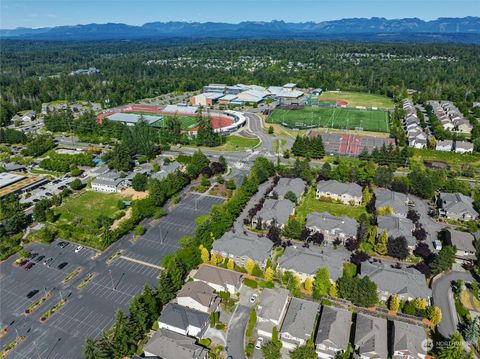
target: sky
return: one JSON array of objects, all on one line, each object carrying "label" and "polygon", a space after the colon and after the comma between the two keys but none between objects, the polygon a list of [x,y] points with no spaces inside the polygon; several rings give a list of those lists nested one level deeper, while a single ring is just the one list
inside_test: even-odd
[{"label": "sky", "polygon": [[256,21],[282,20],[291,22],[320,21],[357,17],[378,17],[393,18],[416,17],[426,20],[447,17],[480,16],[480,0],[459,1],[445,0],[297,0],[217,0],[212,1],[196,0],[50,0],[0,0],[0,28],[5,29],[20,27],[47,27],[63,25],[116,22],[137,25],[155,21],[174,21],[223,22],[236,23],[247,20]]}]

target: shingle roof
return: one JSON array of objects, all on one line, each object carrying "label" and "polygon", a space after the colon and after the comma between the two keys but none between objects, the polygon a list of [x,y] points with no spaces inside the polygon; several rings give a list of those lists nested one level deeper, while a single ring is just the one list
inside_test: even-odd
[{"label": "shingle roof", "polygon": [[209,320],[209,315],[206,313],[179,305],[175,303],[168,303],[164,308],[159,318],[159,322],[169,325],[186,331],[189,325],[199,328],[203,328]]},{"label": "shingle roof", "polygon": [[407,202],[407,197],[405,194],[397,192],[382,188],[375,188],[374,191],[376,199],[375,205],[377,210],[380,208],[391,207],[394,213],[406,215],[408,211]]},{"label": "shingle roof", "polygon": [[185,284],[180,290],[177,294],[177,298],[184,297],[189,297],[193,299],[204,306],[209,307],[213,300],[215,295],[214,293],[214,289],[207,284],[203,282],[199,281],[190,281]]},{"label": "shingle roof", "polygon": [[279,196],[284,197],[287,192],[292,191],[298,199],[303,193],[305,189],[305,183],[302,179],[298,178],[280,178],[278,184],[274,187],[273,191],[275,191]]},{"label": "shingle roof", "polygon": [[376,353],[378,358],[387,358],[388,356],[387,341],[388,343],[387,334],[387,320],[358,313],[355,330],[355,346],[359,346],[359,354]]},{"label": "shingle roof", "polygon": [[460,231],[452,229],[448,229],[449,237],[449,239],[452,245],[456,247],[457,250],[465,251],[470,252],[474,252],[476,251],[475,247],[473,243],[474,241],[474,237],[471,233],[465,232]]},{"label": "shingle roof", "polygon": [[325,212],[319,213],[315,212],[307,215],[306,226],[308,228],[314,227],[322,229],[327,230],[332,233],[338,234],[342,233],[348,236],[356,237],[358,222],[352,218],[346,217],[337,217]]},{"label": "shingle roof", "polygon": [[329,347],[333,347],[340,350],[346,350],[349,342],[351,324],[352,324],[352,313],[343,309],[331,307],[323,306],[316,337],[315,343],[319,344],[327,342]]},{"label": "shingle roof", "polygon": [[317,191],[324,192],[334,193],[338,195],[348,194],[354,197],[362,197],[362,187],[355,183],[345,183],[339,182],[335,180],[330,180],[326,181],[322,181],[318,183],[317,187]]},{"label": "shingle roof", "polygon": [[258,303],[257,316],[267,320],[280,321],[282,313],[282,310],[288,300],[289,296],[289,291],[285,289],[281,288],[275,288],[273,289],[265,288],[262,292]]},{"label": "shingle roof", "polygon": [[145,352],[152,354],[165,359],[187,359],[204,358],[207,354],[209,350],[196,344],[195,343],[195,339],[164,329],[159,329],[154,334],[151,339],[147,342],[143,348]]},{"label": "shingle roof", "polygon": [[360,271],[362,276],[368,276],[372,281],[376,283],[379,290],[390,293],[394,293],[414,298],[420,297],[425,298],[430,298],[432,293],[430,288],[428,288],[424,275],[415,269],[406,267],[394,268],[389,263],[371,262],[362,262]]},{"label": "shingle roof", "polygon": [[342,276],[344,262],[348,262],[349,256],[349,252],[342,248],[332,249],[328,247],[324,247],[310,246],[310,248],[306,248],[293,246],[289,246],[285,250],[282,256],[278,260],[279,267],[285,270],[292,270],[299,273],[303,273],[307,275],[315,275],[320,268],[325,267],[329,270],[330,277],[335,280]]},{"label": "shingle roof", "polygon": [[257,217],[261,217],[264,221],[275,220],[276,223],[281,224],[286,224],[289,217],[295,208],[295,204],[288,200],[282,200],[266,199],[261,210],[257,213]]},{"label": "shingle roof", "polygon": [[409,246],[416,246],[416,240],[412,233],[414,226],[412,221],[406,218],[399,217],[393,216],[377,216],[378,229],[378,233],[387,232],[389,237],[398,238],[396,237],[404,236],[406,239]]},{"label": "shingle roof", "polygon": [[456,213],[460,214],[465,212],[469,213],[475,217],[478,217],[478,214],[473,207],[472,200],[471,198],[466,196],[461,193],[440,193],[440,197],[442,201],[442,208],[446,211],[452,213]]},{"label": "shingle roof", "polygon": [[318,311],[320,306],[319,303],[304,300],[296,298],[291,299],[289,306],[280,331],[282,333],[287,333],[296,338],[308,340],[312,334],[313,329]]},{"label": "shingle roof", "polygon": [[202,265],[197,271],[193,277],[193,279],[199,280],[210,283],[216,284],[222,286],[228,285],[239,286],[240,282],[241,282],[242,274],[229,270],[207,265]]},{"label": "shingle roof", "polygon": [[406,355],[406,353],[410,353],[411,355],[416,357],[420,354],[426,355],[426,351],[422,348],[422,343],[426,338],[426,332],[422,326],[412,325],[404,322],[398,321],[393,321],[393,331],[394,335],[393,346],[393,351],[403,351]]},{"label": "shingle roof", "polygon": [[243,234],[239,234],[231,232],[226,232],[221,238],[213,242],[213,250],[220,252],[224,252],[239,257],[247,257],[262,264],[270,255],[274,243],[265,237],[260,237],[254,234],[251,234],[247,236]]}]

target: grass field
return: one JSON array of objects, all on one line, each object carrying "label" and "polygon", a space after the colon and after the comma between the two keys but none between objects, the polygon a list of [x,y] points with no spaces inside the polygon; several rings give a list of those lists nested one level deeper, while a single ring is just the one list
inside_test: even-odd
[{"label": "grass field", "polygon": [[198,117],[188,116],[184,116],[176,115],[178,116],[170,115],[162,115],[163,119],[154,123],[152,126],[155,127],[163,127],[164,123],[165,120],[169,118],[177,118],[181,123],[181,129],[184,130],[189,130],[193,128],[197,125],[198,121]]},{"label": "grass field", "polygon": [[448,152],[438,151],[426,149],[413,149],[413,160],[418,160],[422,161],[426,160],[439,161],[447,163],[452,169],[456,170],[460,170],[463,164],[468,164],[472,167],[477,171],[480,172],[480,156],[473,154],[460,154],[452,152]]},{"label": "grass field", "polygon": [[346,92],[328,91],[323,93],[318,97],[339,100],[344,100],[348,102],[348,106],[357,106],[376,107],[384,109],[393,109],[394,105],[392,99],[383,96],[364,93],[354,92]]},{"label": "grass field", "polygon": [[314,212],[327,212],[334,216],[345,216],[357,219],[363,214],[367,212],[364,207],[357,207],[321,201],[315,198],[315,190],[311,189],[306,195],[299,205],[296,210],[296,217],[302,221],[305,221],[308,214]]},{"label": "grass field", "polygon": [[388,115],[385,111],[362,110],[335,108],[307,107],[300,110],[286,110],[278,109],[274,110],[272,114],[266,122],[285,124],[290,127],[316,127],[345,129],[361,129],[365,131],[382,132],[389,132]]},{"label": "grass field", "polygon": [[[258,145],[261,141],[257,138],[249,138],[243,137],[236,135],[231,135],[226,138],[226,142],[220,146],[214,147],[204,147],[205,149],[219,151],[244,151],[252,148]],[[199,146],[198,148],[204,148]]]},{"label": "grass field", "polygon": [[105,215],[113,219],[120,211],[117,207],[117,203],[119,199],[128,200],[130,199],[115,193],[111,194],[102,193],[91,191],[86,191],[77,196],[73,196],[66,199],[60,207],[55,209],[55,214],[59,216],[54,225],[59,231],[60,238],[65,239],[84,244],[97,248],[102,248],[101,242],[99,237],[100,231],[95,227],[95,219],[101,215]]}]

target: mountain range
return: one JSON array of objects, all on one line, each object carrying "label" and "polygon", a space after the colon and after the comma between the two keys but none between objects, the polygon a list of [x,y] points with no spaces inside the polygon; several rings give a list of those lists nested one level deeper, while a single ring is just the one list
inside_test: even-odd
[{"label": "mountain range", "polygon": [[38,28],[34,29],[30,28],[0,29],[0,37],[7,39],[38,40],[123,40],[146,39],[185,38],[266,39],[271,38],[355,40],[377,41],[461,42],[468,43],[480,43],[480,17],[448,18],[443,18],[427,21],[416,18],[392,19],[374,17],[372,18],[356,18],[319,22],[311,22],[295,23],[280,21],[261,22],[247,21],[236,24],[216,22],[151,22],[140,26],[136,26],[119,23],[92,24]]}]

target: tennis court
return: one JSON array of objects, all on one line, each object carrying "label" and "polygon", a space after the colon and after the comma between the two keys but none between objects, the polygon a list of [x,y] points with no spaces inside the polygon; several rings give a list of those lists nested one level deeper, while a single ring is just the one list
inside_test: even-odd
[{"label": "tennis court", "polygon": [[287,127],[294,128],[312,128],[316,127],[357,130],[377,132],[389,132],[389,127],[388,112],[377,110],[363,110],[340,108],[307,107],[297,110],[293,110],[275,109],[267,121],[267,122],[281,124]]}]

